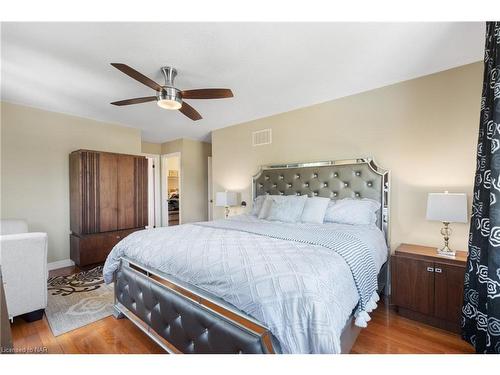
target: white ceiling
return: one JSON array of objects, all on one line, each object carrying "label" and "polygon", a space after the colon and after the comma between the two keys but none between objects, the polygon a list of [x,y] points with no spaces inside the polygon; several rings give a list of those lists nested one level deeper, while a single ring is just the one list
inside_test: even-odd
[{"label": "white ceiling", "polygon": [[[142,130],[143,141],[159,142],[184,137],[209,141],[211,130],[319,103],[481,60],[483,53],[484,23],[2,23],[1,86],[2,100],[138,128]],[[227,87],[233,90],[235,98],[220,100],[188,100],[204,117],[195,123],[178,112],[160,109],[154,102],[123,107],[111,106],[110,101],[151,95],[155,92],[110,66],[111,61],[125,63],[162,84],[160,66],[171,65],[178,69],[176,87],[183,89],[214,87]]]}]

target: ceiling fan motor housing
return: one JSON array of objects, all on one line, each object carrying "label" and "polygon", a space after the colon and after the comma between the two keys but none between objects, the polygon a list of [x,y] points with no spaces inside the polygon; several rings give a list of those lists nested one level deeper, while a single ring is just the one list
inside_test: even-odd
[{"label": "ceiling fan motor housing", "polygon": [[182,105],[182,98],[179,90],[173,87],[164,86],[161,91],[157,93],[158,106],[168,109],[179,109]]},{"label": "ceiling fan motor housing", "polygon": [[174,87],[174,80],[177,74],[176,69],[171,67],[162,67],[161,70],[164,76],[165,80],[165,85],[163,86],[161,91],[157,92],[158,106],[168,109],[179,109],[182,105],[182,96],[180,90]]},{"label": "ceiling fan motor housing", "polygon": [[161,68],[161,71],[164,77],[165,81],[165,86],[174,87],[174,80],[177,75],[177,71],[175,68],[166,66]]}]

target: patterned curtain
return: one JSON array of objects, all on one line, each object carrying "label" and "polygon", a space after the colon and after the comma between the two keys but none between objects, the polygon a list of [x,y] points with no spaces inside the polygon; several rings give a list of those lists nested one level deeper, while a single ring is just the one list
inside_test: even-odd
[{"label": "patterned curtain", "polygon": [[469,251],[465,279],[464,300],[462,310],[462,337],[473,345],[478,353],[500,353],[500,22],[488,22],[486,26],[486,36],[483,85],[475,180],[469,242]]}]

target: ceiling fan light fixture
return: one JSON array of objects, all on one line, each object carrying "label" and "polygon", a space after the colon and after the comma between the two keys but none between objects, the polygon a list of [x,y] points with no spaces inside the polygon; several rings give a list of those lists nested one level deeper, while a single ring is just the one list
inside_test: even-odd
[{"label": "ceiling fan light fixture", "polygon": [[158,100],[157,103],[158,106],[164,109],[173,110],[177,110],[181,108],[182,107],[182,103],[178,102],[180,101],[165,99],[161,99],[163,100]]},{"label": "ceiling fan light fixture", "polygon": [[157,105],[163,109],[174,110],[179,110],[182,106],[182,100],[176,89],[169,87],[164,87],[158,95]]}]

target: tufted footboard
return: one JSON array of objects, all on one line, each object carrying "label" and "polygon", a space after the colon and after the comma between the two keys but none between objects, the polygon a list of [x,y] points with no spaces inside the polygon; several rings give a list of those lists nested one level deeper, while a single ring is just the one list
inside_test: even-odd
[{"label": "tufted footboard", "polygon": [[229,354],[242,353],[275,353],[278,345],[268,330],[257,322],[233,310],[228,309],[192,291],[184,288],[167,277],[123,258],[121,264],[116,274],[115,283],[115,308],[118,315],[124,315],[134,323],[167,351],[173,353],[225,353]]}]

